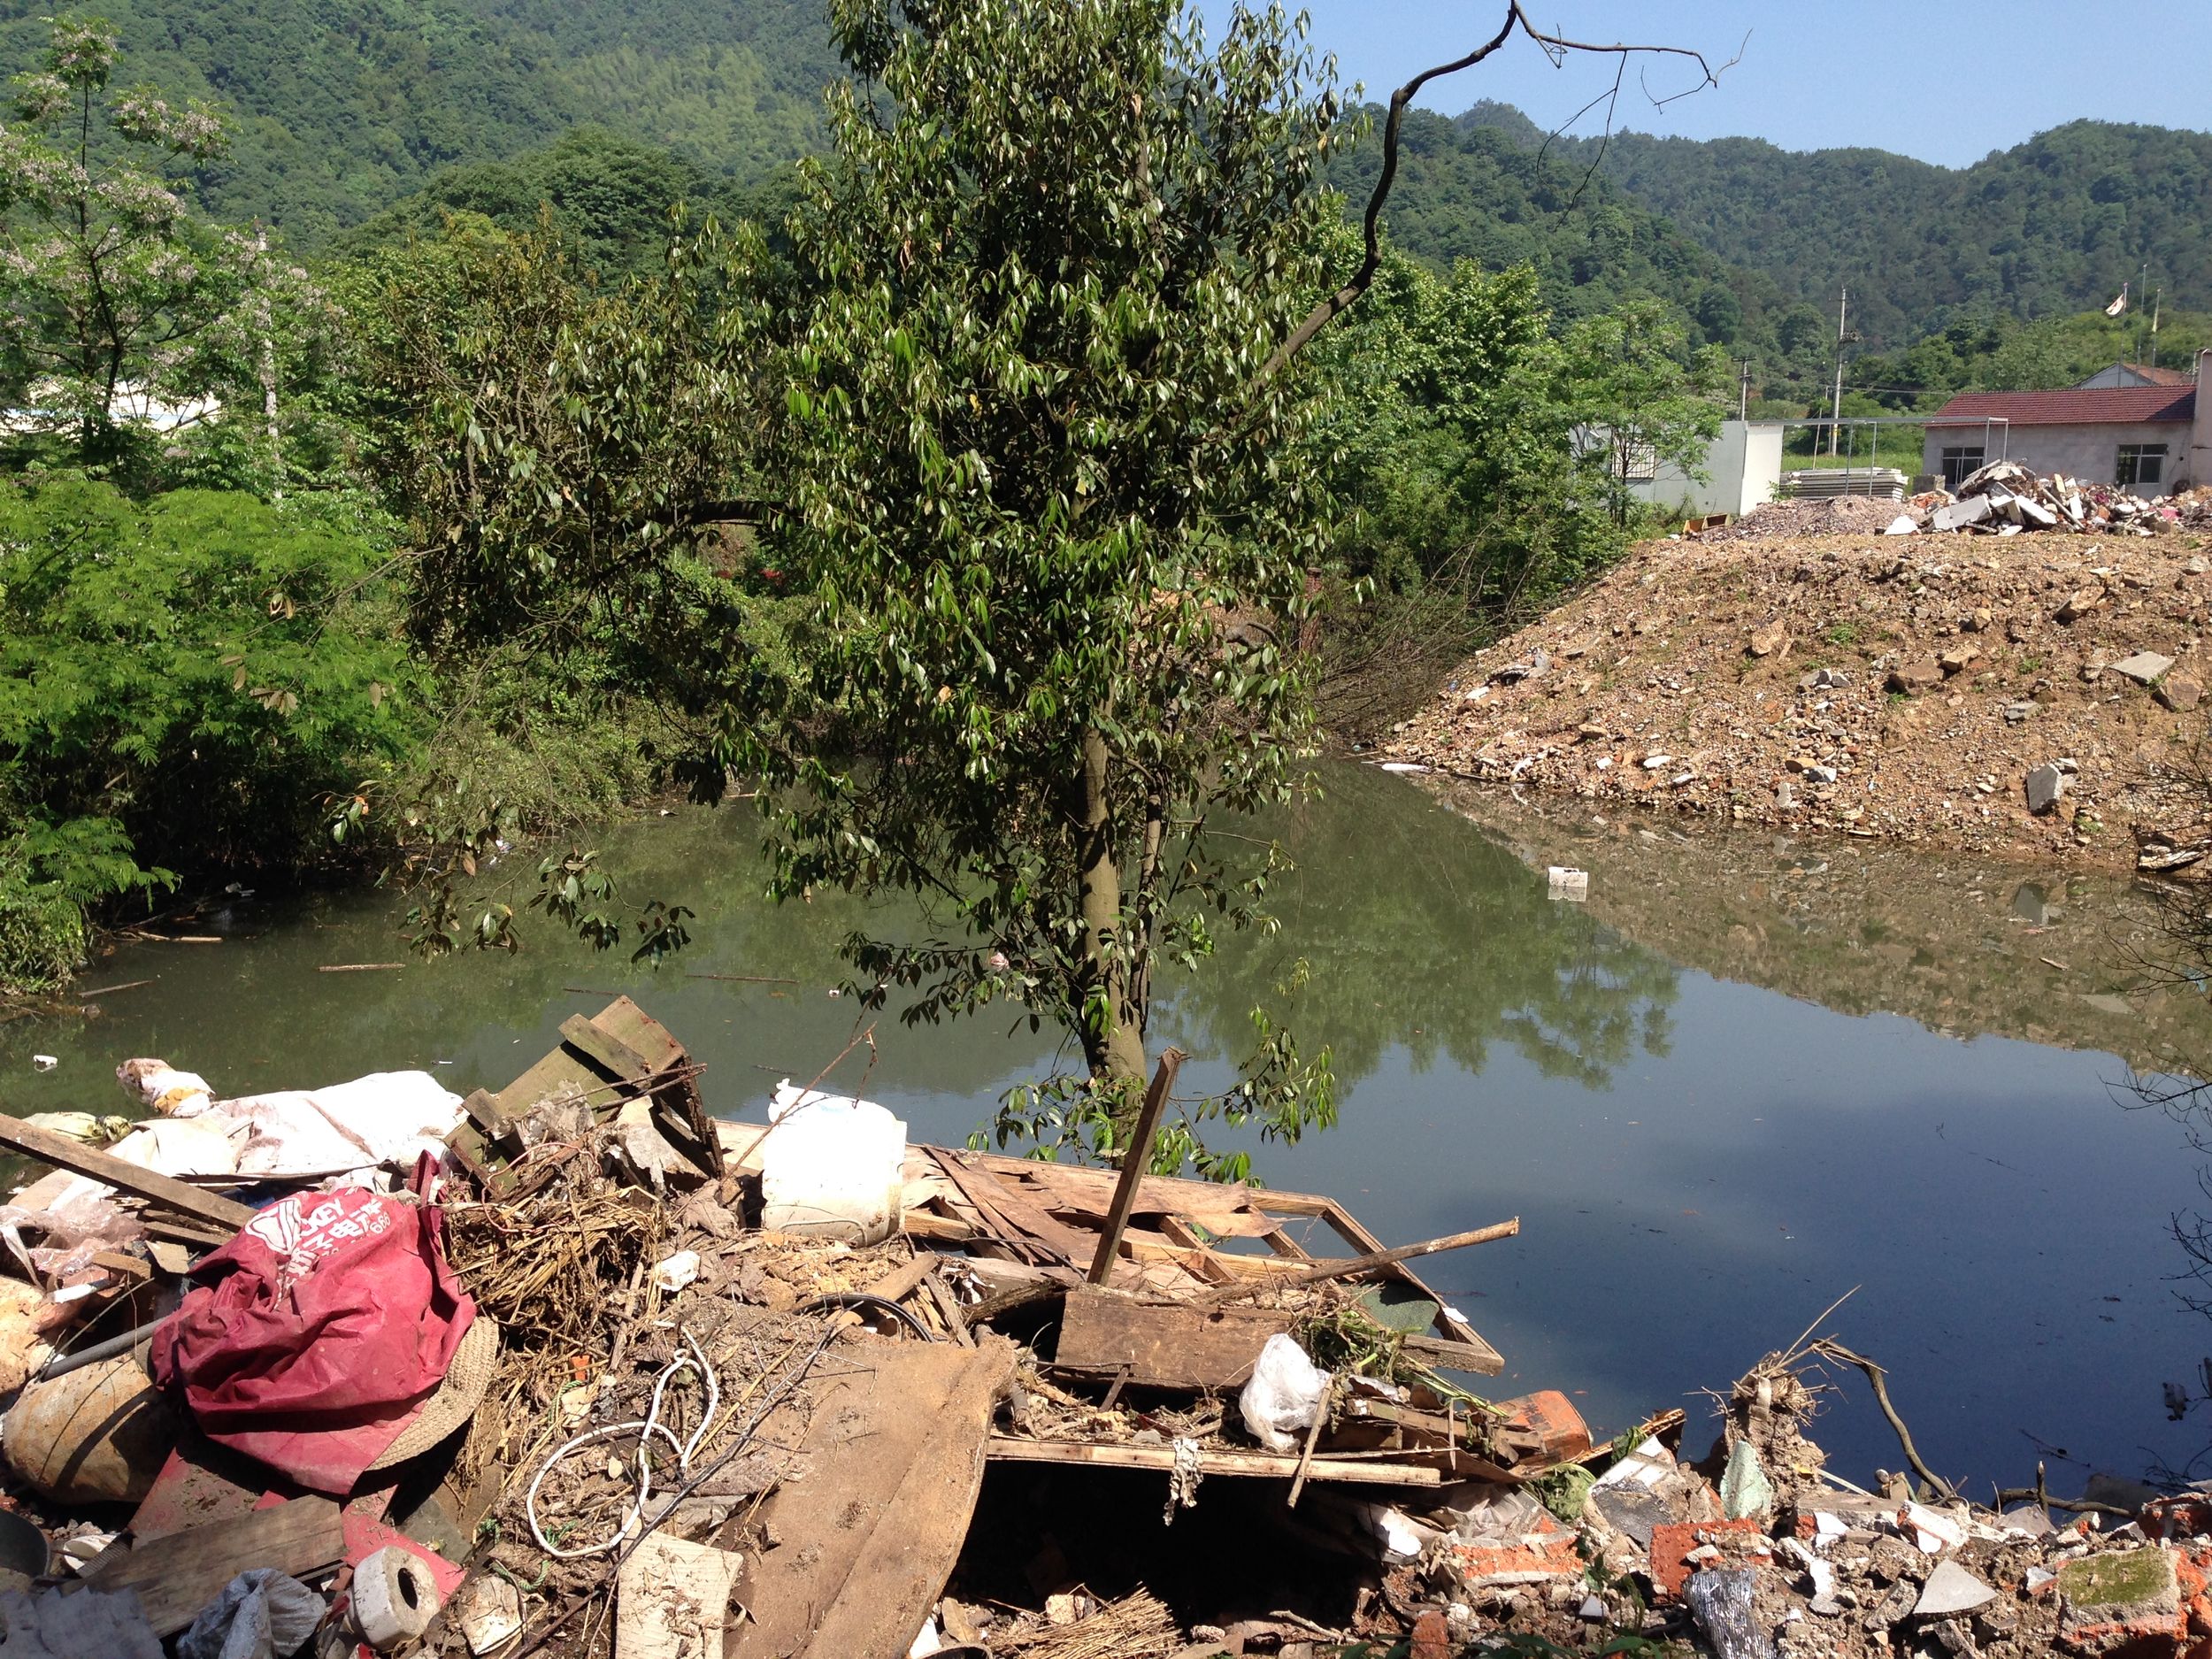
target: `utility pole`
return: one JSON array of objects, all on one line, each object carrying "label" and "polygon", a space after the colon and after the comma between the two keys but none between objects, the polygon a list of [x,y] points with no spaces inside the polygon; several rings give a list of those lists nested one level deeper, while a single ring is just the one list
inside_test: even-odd
[{"label": "utility pole", "polygon": [[1840,402],[1844,373],[1843,353],[1847,334],[1847,287],[1840,290],[1837,363],[1832,412],[1832,421],[1831,434],[1830,454],[1832,458],[1838,452],[1840,426]]},{"label": "utility pole", "polygon": [[1749,375],[1749,364],[1747,358],[1740,364],[1739,421],[1747,421],[1747,396]]}]

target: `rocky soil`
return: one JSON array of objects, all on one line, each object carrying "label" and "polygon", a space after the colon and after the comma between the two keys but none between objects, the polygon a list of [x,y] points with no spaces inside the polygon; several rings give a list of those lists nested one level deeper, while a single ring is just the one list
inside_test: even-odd
[{"label": "rocky soil", "polygon": [[2145,838],[2189,846],[2202,840],[2203,793],[2175,777],[2207,730],[2205,631],[2212,592],[2212,535],[2171,525],[2160,535],[2116,537],[2057,534],[1927,537],[1853,534],[1750,538],[1737,526],[1722,536],[1645,543],[1603,580],[1540,621],[1461,664],[1426,710],[1392,729],[1382,759],[1589,799],[1994,853],[2133,864]]}]

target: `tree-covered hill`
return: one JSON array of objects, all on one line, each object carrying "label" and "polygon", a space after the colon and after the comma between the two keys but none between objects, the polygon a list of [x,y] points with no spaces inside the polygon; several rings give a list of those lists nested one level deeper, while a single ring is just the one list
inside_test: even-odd
[{"label": "tree-covered hill", "polygon": [[[1712,255],[1770,280],[1789,301],[1832,312],[1839,286],[1851,288],[1853,324],[1872,346],[1897,347],[1961,314],[1996,310],[2031,319],[2102,305],[2147,266],[2168,306],[2212,309],[2212,242],[2202,232],[2212,215],[2212,133],[2078,120],[1956,171],[1870,148],[1793,153],[1756,139],[1686,140],[1621,132],[1609,140],[1553,140],[1550,152],[1586,168],[1593,164],[1631,200],[1667,219]],[[1518,111],[1488,104],[1468,111],[1462,126],[1488,129],[1522,148],[1542,137]]]},{"label": "tree-covered hill", "polygon": [[[101,7],[119,28],[130,75],[216,103],[235,120],[231,151],[201,173],[202,200],[219,219],[259,219],[280,226],[296,244],[311,248],[393,204],[449,165],[504,160],[588,124],[665,144],[707,174],[747,181],[820,142],[819,90],[834,68],[818,0],[198,0],[190,7],[152,0],[110,0]],[[45,42],[50,0],[0,0],[0,68],[27,69]]]}]

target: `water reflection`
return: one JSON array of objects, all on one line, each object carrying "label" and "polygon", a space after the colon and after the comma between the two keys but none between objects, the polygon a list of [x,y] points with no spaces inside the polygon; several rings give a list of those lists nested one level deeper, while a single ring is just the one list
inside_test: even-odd
[{"label": "water reflection", "polygon": [[[1340,1084],[1348,1087],[1374,1074],[1388,1051],[1401,1048],[1414,1071],[1425,1072],[1443,1059],[1469,1074],[1483,1072],[1502,1042],[1545,1075],[1601,1088],[1633,1056],[1667,1053],[1678,973],[1665,959],[1609,928],[1578,906],[1551,902],[1506,849],[1454,826],[1418,792],[1340,770],[1319,799],[1302,803],[1276,829],[1297,867],[1271,896],[1280,932],[1240,941],[1174,995],[1167,1020],[1185,1047],[1218,1056],[1236,1053],[1255,1004],[1281,1010],[1308,1050],[1330,1044]],[[1290,998],[1280,992],[1301,959],[1310,971],[1306,990]]]}]

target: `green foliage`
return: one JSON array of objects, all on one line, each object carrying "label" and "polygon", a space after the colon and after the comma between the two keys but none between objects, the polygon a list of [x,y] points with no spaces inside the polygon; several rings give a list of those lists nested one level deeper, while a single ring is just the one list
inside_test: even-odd
[{"label": "green foliage", "polygon": [[1256,372],[1320,291],[1326,232],[1340,211],[1317,176],[1338,114],[1300,35],[1279,11],[1233,13],[1217,49],[1167,0],[975,0],[947,9],[847,0],[833,14],[855,76],[831,94],[834,158],[805,173],[807,196],[789,228],[805,297],[787,401],[793,447],[779,541],[811,601],[799,639],[816,700],[838,718],[836,745],[780,743],[765,757],[786,784],[778,887],[911,892],[933,906],[929,937],[850,941],[873,989],[912,987],[911,1018],[933,1019],[1005,1001],[1075,1033],[1115,1113],[1133,1103],[1155,965],[1208,956],[1215,926],[1252,924],[1271,872],[1267,855],[1230,862],[1207,833],[1210,816],[1284,796],[1310,733],[1310,664],[1289,648],[1310,610],[1304,571],[1324,553],[1327,504],[1295,384],[1256,385]]},{"label": "green foliage", "polygon": [[60,880],[39,878],[23,834],[0,845],[0,998],[13,999],[51,992],[65,983],[85,955],[88,941],[83,907]]},{"label": "green foliage", "polygon": [[[1870,388],[1871,397],[1862,406],[1847,394],[1846,413],[1932,409],[1955,393],[1970,390],[2044,389],[2072,386],[2116,361],[2147,361],[2151,348],[2147,317],[2129,313],[2115,319],[2100,309],[2024,323],[2004,312],[1956,320],[1892,354],[1854,360],[1848,367],[1848,386]],[[2168,309],[2160,315],[2156,355],[2168,368],[2191,361],[2198,349],[2212,342],[2212,314]]]},{"label": "green foliage", "polygon": [[135,506],[108,484],[58,476],[36,488],[0,485],[0,790],[23,814],[15,847],[30,876],[82,902],[167,877],[142,863],[155,859],[198,870],[295,864],[313,855],[331,796],[403,752],[411,731],[416,680],[378,583],[379,557],[362,539],[321,526],[307,503],[278,509],[239,495],[181,490]]},{"label": "green foliage", "polygon": [[670,211],[680,203],[719,211],[726,219],[742,216],[752,204],[752,195],[708,173],[676,152],[598,129],[580,129],[549,145],[506,160],[468,163],[441,171],[421,188],[334,240],[334,253],[371,258],[383,250],[409,241],[431,242],[442,236],[449,217],[479,219],[511,234],[527,234],[538,228],[541,212],[584,269],[607,279],[649,273],[662,263],[671,232]]},{"label": "green foliage", "polygon": [[[1603,313],[1630,298],[1657,297],[1687,319],[1704,308],[1717,324],[1757,334],[1775,296],[1772,285],[1743,275],[1587,166],[1522,142],[1491,125],[1409,110],[1402,131],[1400,172],[1388,202],[1387,222],[1398,247],[1444,270],[1463,258],[1494,272],[1525,265],[1535,273],[1540,303],[1564,322]],[[1331,175],[1350,201],[1363,204],[1379,166],[1379,150],[1360,150],[1339,162]],[[1707,330],[1707,340],[1733,337]]]},{"label": "green foliage", "polygon": [[[53,22],[42,68],[14,79],[17,122],[0,132],[0,389],[23,414],[10,423],[11,445],[28,457],[142,474],[156,466],[160,432],[211,425],[218,402],[273,406],[279,380],[319,320],[320,299],[301,271],[268,253],[264,241],[220,229],[196,216],[167,168],[219,155],[226,138],[220,121],[198,102],[174,105],[150,86],[110,92],[118,54],[113,33],[100,20]],[[273,406],[259,427],[229,420],[223,441],[267,450],[257,460],[233,454],[228,466],[273,472],[278,436]],[[191,456],[196,431],[168,439],[170,458]]]},{"label": "green foliage", "polygon": [[1552,150],[1577,170],[1594,165],[1628,198],[1660,215],[1715,257],[1762,275],[1785,297],[1825,314],[1832,340],[1838,288],[1850,286],[1853,324],[1875,347],[1900,346],[1955,312],[2038,318],[2104,305],[2147,265],[2169,306],[2212,310],[2212,250],[2201,230],[2212,210],[2212,134],[2084,120],[2065,124],[1962,169],[1950,170],[1873,149],[1789,152],[1758,139],[1728,138],[1701,142],[1620,132],[1605,140],[1555,140]]},{"label": "green foliage", "polygon": [[1381,595],[1447,594],[1464,618],[1505,618],[1543,603],[1595,572],[1624,548],[1639,517],[1624,483],[1624,460],[1640,452],[1694,468],[1719,423],[1726,366],[1713,349],[1692,352],[1683,326],[1655,302],[1636,301],[1573,322],[1556,336],[1529,266],[1491,274],[1463,260],[1441,277],[1401,254],[1387,252],[1376,285],[1343,328],[1318,347],[1339,394],[1323,426],[1323,446],[1335,456],[1335,485],[1349,506],[1338,544],[1348,573],[1369,580]]},{"label": "green foliage", "polygon": [[[156,0],[107,0],[126,50],[164,83],[225,105],[234,131],[230,149],[198,169],[200,199],[220,219],[278,224],[297,245],[317,247],[418,189],[447,166],[504,160],[585,125],[672,147],[709,174],[749,182],[820,144],[819,89],[835,68],[818,5],[808,0],[673,0],[647,11],[611,0],[320,0],[313,6],[270,7],[255,0],[203,0],[185,11]],[[42,44],[44,0],[0,5],[0,67],[28,67]]]}]

